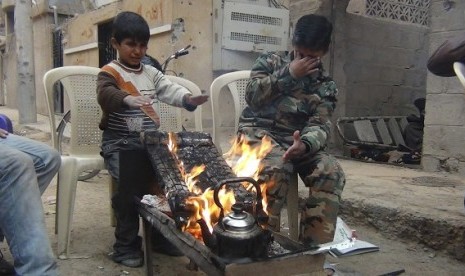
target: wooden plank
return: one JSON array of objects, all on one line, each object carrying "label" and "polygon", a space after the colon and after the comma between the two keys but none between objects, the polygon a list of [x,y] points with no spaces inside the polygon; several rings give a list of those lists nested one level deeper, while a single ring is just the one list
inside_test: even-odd
[{"label": "wooden plank", "polygon": [[382,144],[387,144],[389,145],[393,143],[393,141],[390,134],[386,124],[383,118],[379,118],[376,122],[376,125],[382,141],[384,143]]},{"label": "wooden plank", "polygon": [[370,120],[357,120],[353,122],[358,139],[362,142],[380,143],[373,128],[373,126]]},{"label": "wooden plank", "polygon": [[396,119],[394,118],[390,118],[388,122],[389,129],[392,136],[396,145],[403,144],[401,145],[405,145],[405,142],[403,138],[402,133]]}]

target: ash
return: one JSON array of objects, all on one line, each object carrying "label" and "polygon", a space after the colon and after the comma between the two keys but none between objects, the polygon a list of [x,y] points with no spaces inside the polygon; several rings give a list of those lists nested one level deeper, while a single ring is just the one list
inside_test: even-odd
[{"label": "ash", "polygon": [[274,241],[270,244],[270,246],[268,252],[268,256],[271,257],[284,254],[286,253],[290,253],[291,251],[286,249],[283,247],[278,242]]}]

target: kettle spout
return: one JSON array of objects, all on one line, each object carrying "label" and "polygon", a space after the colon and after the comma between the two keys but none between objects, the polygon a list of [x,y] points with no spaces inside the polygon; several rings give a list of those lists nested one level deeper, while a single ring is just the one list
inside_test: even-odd
[{"label": "kettle spout", "polygon": [[197,220],[197,222],[200,226],[202,233],[202,237],[205,244],[206,245],[210,248],[212,249],[216,249],[217,245],[216,236],[211,233],[206,223],[203,219],[201,219]]}]

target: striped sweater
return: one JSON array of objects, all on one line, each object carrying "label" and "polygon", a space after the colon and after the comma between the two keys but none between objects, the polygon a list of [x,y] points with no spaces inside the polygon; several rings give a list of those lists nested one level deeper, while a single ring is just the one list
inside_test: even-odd
[{"label": "striped sweater", "polygon": [[102,68],[97,79],[97,100],[103,112],[102,118],[99,127],[103,130],[107,129],[121,134],[121,136],[138,136],[140,132],[150,128],[159,128],[159,119],[155,109],[151,106],[147,108],[131,109],[122,101],[127,95],[149,95],[154,96],[154,99],[178,107],[184,107],[191,111],[196,108],[184,103],[185,96],[190,93],[187,89],[177,84],[171,82],[159,71],[151,66],[141,64],[140,68],[136,69],[128,68],[117,61],[113,61]]}]

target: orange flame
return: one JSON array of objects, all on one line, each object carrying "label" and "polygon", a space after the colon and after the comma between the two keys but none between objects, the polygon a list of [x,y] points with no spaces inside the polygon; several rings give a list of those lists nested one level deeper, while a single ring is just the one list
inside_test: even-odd
[{"label": "orange flame", "polygon": [[[178,163],[181,173],[188,188],[196,196],[191,196],[186,199],[186,203],[192,210],[195,215],[192,216],[183,230],[191,234],[197,239],[202,240],[202,236],[200,227],[197,222],[199,219],[203,219],[212,233],[214,225],[218,222],[221,210],[214,202],[213,190],[209,188],[203,192],[197,185],[196,177],[202,173],[205,169],[205,165],[195,166],[190,172],[186,172],[182,161],[176,156],[177,146],[174,134],[170,132],[169,135],[168,147],[170,151],[174,156]],[[244,136],[242,136],[234,142],[231,148],[225,155],[226,161],[232,168],[234,173],[239,177],[253,177],[256,181],[262,168],[260,165],[261,160],[270,152],[273,146],[269,137],[264,136],[261,143],[253,146],[248,143]],[[231,207],[235,202],[234,193],[224,187],[218,192],[218,197],[223,207],[225,213],[231,212]],[[262,203],[265,211],[266,209],[266,183],[260,187],[262,194]],[[254,189],[251,184],[245,188],[248,190]]]},{"label": "orange flame", "polygon": [[[251,177],[257,181],[262,168],[261,161],[266,157],[273,147],[272,141],[268,136],[264,136],[259,144],[251,145],[244,135],[242,135],[234,141],[230,150],[224,154],[227,163],[232,167],[235,174],[239,177]],[[263,208],[265,211],[267,206],[266,193],[267,186],[273,183],[265,183],[260,186],[262,195],[262,202]],[[253,189],[252,184],[245,188],[249,190]]]}]

